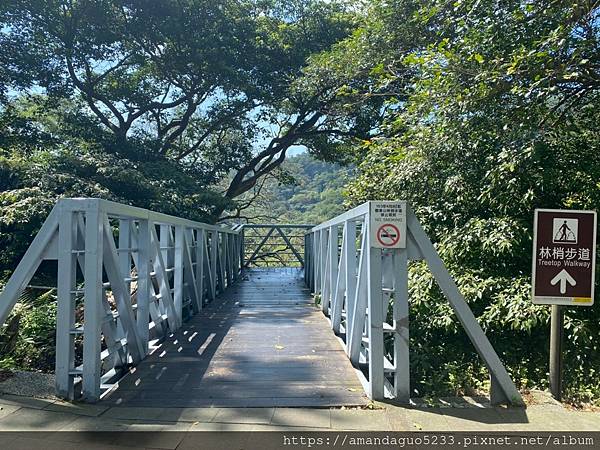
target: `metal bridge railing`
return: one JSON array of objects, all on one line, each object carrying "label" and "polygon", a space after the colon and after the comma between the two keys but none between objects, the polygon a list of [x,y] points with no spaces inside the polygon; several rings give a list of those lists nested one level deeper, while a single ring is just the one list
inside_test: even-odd
[{"label": "metal bridge railing", "polygon": [[23,291],[28,285],[43,260],[57,260],[56,387],[58,396],[69,399],[81,398],[91,402],[97,401],[128,368],[142,360],[154,343],[180,327],[185,317],[198,311],[238,278],[241,267],[241,232],[205,224],[99,199],[64,199],[58,201],[0,295],[0,325],[4,322]]},{"label": "metal bridge railing", "polygon": [[310,230],[305,236],[306,256],[305,281],[313,292],[320,296],[322,310],[329,319],[332,329],[342,339],[347,354],[355,367],[369,397],[378,400],[389,398],[405,403],[410,402],[408,263],[412,260],[425,260],[474,346],[490,371],[492,403],[522,404],[521,396],[448,272],[434,247],[406,202],[386,202],[365,203]]},{"label": "metal bridge railing", "polygon": [[305,263],[304,238],[306,231],[310,229],[315,225],[297,224],[244,224],[239,227],[242,234],[242,255],[243,267],[304,267]]}]

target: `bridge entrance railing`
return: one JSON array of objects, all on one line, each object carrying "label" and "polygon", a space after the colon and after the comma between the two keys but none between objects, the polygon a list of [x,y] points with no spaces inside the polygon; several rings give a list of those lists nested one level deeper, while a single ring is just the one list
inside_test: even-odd
[{"label": "bridge entrance railing", "polygon": [[334,331],[342,340],[346,353],[355,367],[369,397],[376,400],[388,398],[407,404],[410,399],[408,261],[425,260],[429,268],[481,358],[491,372],[491,403],[523,404],[519,393],[428,237],[411,209],[403,202],[382,202],[367,202],[311,229],[305,236],[306,257],[305,280],[311,291],[319,297],[323,313],[327,316]]},{"label": "bridge entrance railing", "polygon": [[239,277],[241,266],[241,233],[228,228],[205,224],[99,199],[64,199],[58,201],[0,295],[0,325],[4,322],[44,259],[57,261],[56,390],[60,397],[68,399],[80,398],[91,403],[97,401],[127,369],[141,361],[148,353],[151,347],[168,333],[176,332],[186,317],[196,313]]}]

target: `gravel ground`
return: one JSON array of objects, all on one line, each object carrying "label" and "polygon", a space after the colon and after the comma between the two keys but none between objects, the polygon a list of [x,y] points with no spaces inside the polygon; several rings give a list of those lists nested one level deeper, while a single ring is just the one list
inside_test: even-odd
[{"label": "gravel ground", "polygon": [[11,376],[0,383],[0,393],[41,398],[47,398],[52,399],[56,398],[54,394],[55,384],[55,375],[35,372],[16,371]]}]

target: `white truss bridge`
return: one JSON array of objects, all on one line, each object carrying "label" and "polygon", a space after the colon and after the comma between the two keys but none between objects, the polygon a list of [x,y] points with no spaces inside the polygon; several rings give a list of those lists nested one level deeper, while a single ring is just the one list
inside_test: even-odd
[{"label": "white truss bridge", "polygon": [[[83,198],[59,200],[0,294],[0,323],[5,323],[24,290],[33,288],[31,282],[43,261],[56,262],[56,285],[44,289],[55,289],[58,302],[56,328],[56,394],[65,399],[92,402],[102,401],[145,406],[322,406],[366,404],[367,398],[405,403],[410,402],[408,261],[424,259],[491,376],[491,403],[522,404],[521,396],[410,207],[403,202],[386,202],[403,211],[406,224],[403,247],[379,248],[373,239],[371,201],[319,225],[271,224],[236,225],[232,227],[209,225],[104,200]],[[267,379],[271,387],[261,387]]]}]

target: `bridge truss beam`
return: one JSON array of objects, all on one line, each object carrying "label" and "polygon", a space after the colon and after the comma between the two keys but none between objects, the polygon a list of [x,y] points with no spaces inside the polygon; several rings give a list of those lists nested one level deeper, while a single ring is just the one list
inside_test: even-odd
[{"label": "bridge truss beam", "polygon": [[91,403],[99,400],[128,369],[141,361],[164,336],[180,328],[185,318],[194,314],[238,279],[241,267],[241,233],[232,229],[205,224],[99,199],[62,199],[57,203],[0,295],[0,325],[4,321],[44,260],[57,260],[56,392],[60,396],[70,400],[80,398]]},{"label": "bridge truss beam", "polygon": [[[369,229],[371,220],[371,202],[367,202],[310,230],[305,236],[306,258],[305,282],[319,298],[323,312],[329,319],[334,332],[341,338],[347,354],[355,367],[369,397],[376,400],[391,399],[404,403],[410,403],[408,261],[426,260],[430,270],[478,353],[490,371],[492,404],[524,404],[520,394],[425,232],[411,209],[403,202],[396,202],[405,209],[407,230],[406,248],[376,248]],[[386,349],[384,342],[392,342]]]}]

